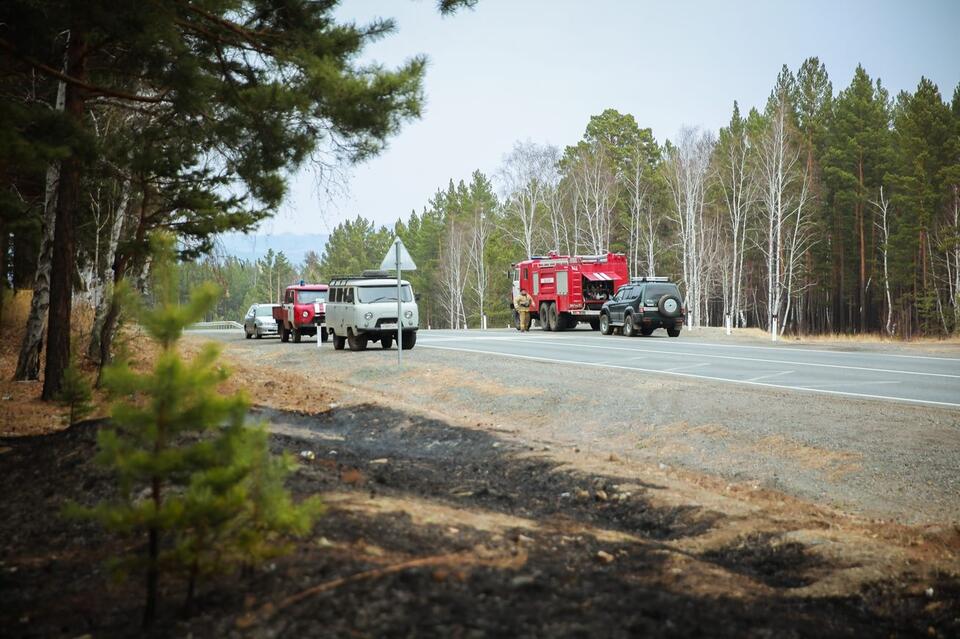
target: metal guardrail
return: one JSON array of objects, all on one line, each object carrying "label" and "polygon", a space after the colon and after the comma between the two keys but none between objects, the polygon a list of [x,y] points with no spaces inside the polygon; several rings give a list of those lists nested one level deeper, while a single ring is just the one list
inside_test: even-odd
[{"label": "metal guardrail", "polygon": [[244,329],[243,325],[237,322],[228,320],[226,321],[200,322],[192,324],[187,327],[188,330],[217,330]]}]

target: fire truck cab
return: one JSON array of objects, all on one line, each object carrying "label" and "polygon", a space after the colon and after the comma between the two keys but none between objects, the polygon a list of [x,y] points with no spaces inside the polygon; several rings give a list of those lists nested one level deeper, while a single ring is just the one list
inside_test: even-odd
[{"label": "fire truck cab", "polygon": [[612,297],[618,288],[629,281],[627,262],[625,255],[617,253],[585,256],[562,256],[552,251],[548,256],[535,256],[511,265],[512,291],[510,306],[513,311],[515,326],[519,328],[519,315],[513,303],[522,288],[535,300],[531,310],[531,318],[536,319],[544,330],[555,331],[573,329],[581,322],[589,323],[593,330],[599,330],[600,310],[605,302]]}]

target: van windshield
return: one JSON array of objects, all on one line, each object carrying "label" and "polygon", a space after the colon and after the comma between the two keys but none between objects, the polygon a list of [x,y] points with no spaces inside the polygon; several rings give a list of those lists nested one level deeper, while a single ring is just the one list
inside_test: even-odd
[{"label": "van windshield", "polygon": [[[360,286],[357,288],[358,300],[359,303],[367,303],[397,301],[397,286]],[[409,285],[403,285],[401,288],[401,300],[404,302],[409,302],[413,300],[411,289]]]}]

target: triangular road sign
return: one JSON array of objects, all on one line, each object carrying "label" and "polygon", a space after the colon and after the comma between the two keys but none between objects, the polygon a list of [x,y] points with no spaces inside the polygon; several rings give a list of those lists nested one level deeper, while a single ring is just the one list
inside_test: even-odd
[{"label": "triangular road sign", "polygon": [[397,236],[391,244],[380,266],[380,270],[396,270],[398,267],[398,248],[399,250],[399,268],[404,271],[410,271],[418,269],[401,239]]}]

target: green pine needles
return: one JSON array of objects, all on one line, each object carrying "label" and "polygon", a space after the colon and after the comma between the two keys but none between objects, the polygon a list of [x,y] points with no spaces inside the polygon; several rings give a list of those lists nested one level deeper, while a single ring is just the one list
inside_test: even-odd
[{"label": "green pine needles", "polygon": [[92,385],[76,364],[75,358],[71,358],[70,363],[64,371],[63,380],[60,391],[57,396],[57,402],[68,410],[67,418],[70,427],[91,413],[93,409],[92,398]]},{"label": "green pine needles", "polygon": [[121,361],[104,371],[104,385],[116,399],[111,412],[112,427],[100,432],[97,462],[114,472],[120,489],[117,499],[88,509],[73,507],[72,513],[97,520],[112,531],[147,536],[147,551],[118,561],[123,570],[146,569],[145,626],[154,622],[160,574],[173,573],[187,579],[186,600],[190,607],[198,580],[208,575],[250,566],[288,551],[288,539],[308,533],[323,507],[315,497],[295,505],[283,482],[296,465],[292,457],[271,455],[265,428],[244,423],[249,404],[243,394],[223,395],[218,388],[229,374],[218,364],[219,348],[209,343],[191,361],[184,360],[176,348],[185,327],[201,318],[220,296],[213,284],[198,286],[185,306],[177,302],[177,277],[170,239],[159,241],[153,266],[154,307],[148,309],[124,294],[142,326],[161,349],[151,372],[140,374]]}]

